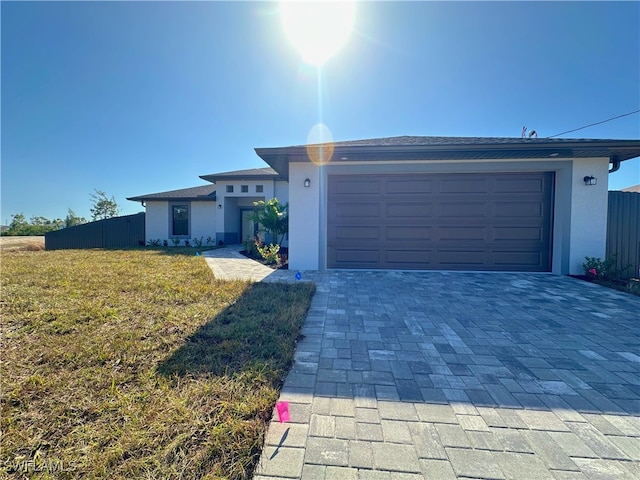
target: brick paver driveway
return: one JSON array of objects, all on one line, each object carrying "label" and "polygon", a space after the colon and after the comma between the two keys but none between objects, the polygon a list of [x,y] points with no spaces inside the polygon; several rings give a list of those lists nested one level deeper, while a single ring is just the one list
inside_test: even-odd
[{"label": "brick paver driveway", "polygon": [[272,422],[256,478],[350,479],[438,479],[471,478],[494,479],[640,479],[640,298],[569,278],[550,275],[442,273],[336,272],[315,276],[319,287],[304,327],[305,338],[298,346],[294,368],[288,377],[280,399],[290,401],[291,423]]}]

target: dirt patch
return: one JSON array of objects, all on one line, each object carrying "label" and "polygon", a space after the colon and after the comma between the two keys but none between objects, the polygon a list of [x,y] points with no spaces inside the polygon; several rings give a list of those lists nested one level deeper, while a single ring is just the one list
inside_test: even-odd
[{"label": "dirt patch", "polygon": [[250,252],[246,250],[242,250],[238,252],[246,257],[258,262],[275,270],[282,269],[288,269],[288,247],[281,247],[279,251],[280,257],[280,261],[276,264],[271,264],[266,261],[262,258],[260,254],[256,252]]},{"label": "dirt patch", "polygon": [[39,251],[45,249],[45,236],[4,236],[0,238],[0,252],[25,251]]}]

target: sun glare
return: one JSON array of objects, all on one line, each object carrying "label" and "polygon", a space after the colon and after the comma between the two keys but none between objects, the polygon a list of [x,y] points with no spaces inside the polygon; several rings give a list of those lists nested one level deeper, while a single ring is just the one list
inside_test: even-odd
[{"label": "sun glare", "polygon": [[327,126],[321,123],[317,123],[309,132],[307,140],[307,154],[312,162],[317,165],[326,165],[331,159],[334,151],[333,138],[331,133]]},{"label": "sun glare", "polygon": [[289,40],[301,55],[304,62],[321,67],[325,62],[339,51],[348,40],[352,31],[355,17],[355,1],[296,1],[294,2],[280,2],[281,21],[285,32]]}]

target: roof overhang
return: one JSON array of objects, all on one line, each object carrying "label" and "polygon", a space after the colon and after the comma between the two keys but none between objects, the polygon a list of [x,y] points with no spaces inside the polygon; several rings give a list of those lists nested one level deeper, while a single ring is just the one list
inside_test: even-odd
[{"label": "roof overhang", "polygon": [[169,201],[173,202],[196,201],[207,201],[216,202],[216,193],[214,185],[202,185],[204,186],[193,187],[182,189],[149,194],[132,197],[128,197],[127,200],[140,202],[155,201]]},{"label": "roof overhang", "polygon": [[409,161],[464,160],[520,159],[567,158],[608,158],[611,163],[624,161],[640,156],[640,140],[571,140],[533,139],[529,140],[513,139],[513,142],[504,141],[493,143],[455,143],[428,145],[351,145],[329,144],[271,148],[255,148],[256,152],[262,159],[282,176],[288,179],[289,163],[298,162],[311,162],[308,150],[315,150],[333,148],[330,163],[350,162]]},{"label": "roof overhang", "polygon": [[216,196],[214,195],[212,196],[176,197],[145,196],[127,197],[126,200],[139,202],[144,201],[175,201],[179,202],[186,201],[209,201],[216,202]]},{"label": "roof overhang", "polygon": [[284,180],[281,175],[266,174],[256,175],[224,175],[212,174],[208,175],[202,175],[198,177],[215,184],[220,181],[244,181],[267,180]]},{"label": "roof overhang", "polygon": [[201,175],[200,178],[215,184],[216,182],[223,181],[253,181],[272,180],[276,181],[280,180],[284,180],[280,174],[270,167],[263,167],[259,168],[221,172],[213,174]]}]

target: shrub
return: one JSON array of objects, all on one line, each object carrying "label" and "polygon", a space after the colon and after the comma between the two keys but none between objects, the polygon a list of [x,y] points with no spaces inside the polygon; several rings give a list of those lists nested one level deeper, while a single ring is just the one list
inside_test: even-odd
[{"label": "shrub", "polygon": [[159,239],[150,239],[147,243],[148,246],[160,246],[161,244],[161,240]]},{"label": "shrub", "polygon": [[203,243],[204,245],[204,240],[202,236],[201,237],[193,239],[194,245],[194,246],[198,247],[202,247]]},{"label": "shrub", "polygon": [[603,261],[602,259],[595,257],[589,257],[587,256],[582,266],[586,276],[591,278],[605,280],[616,280],[620,278],[621,272],[616,269],[617,258],[614,256]]},{"label": "shrub", "polygon": [[254,202],[254,204],[257,208],[253,215],[253,220],[261,226],[261,231],[271,234],[277,245],[281,244],[285,236],[288,232],[288,203],[283,205],[275,197],[266,202],[262,201]]},{"label": "shrub", "polygon": [[280,264],[280,254],[279,256],[280,245],[276,244],[271,244],[267,246],[263,244],[256,243],[256,247],[258,251],[264,260],[269,264]]},{"label": "shrub", "polygon": [[243,242],[245,251],[247,257],[257,259],[262,257],[256,246],[261,245],[261,241],[258,236],[253,239],[248,239]]},{"label": "shrub", "polygon": [[180,243],[181,239],[179,238],[172,238],[171,241],[172,241],[173,245],[177,247]]},{"label": "shrub", "polygon": [[206,240],[206,245],[209,246],[213,246],[215,243],[215,239],[210,236],[208,236]]}]

